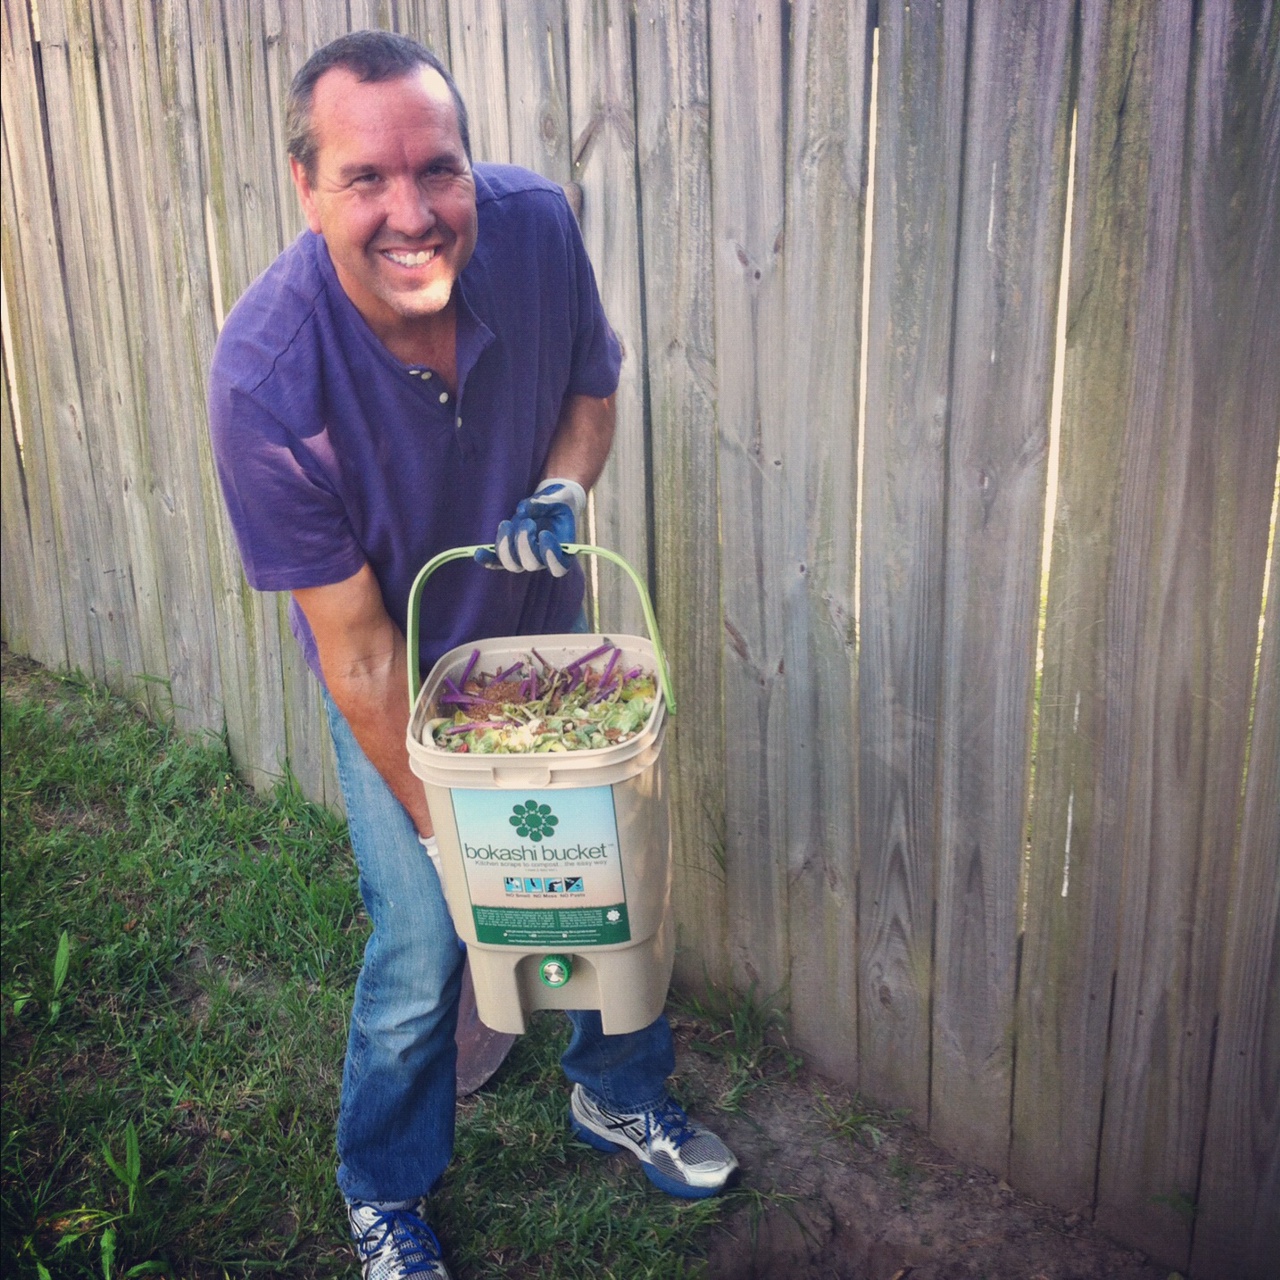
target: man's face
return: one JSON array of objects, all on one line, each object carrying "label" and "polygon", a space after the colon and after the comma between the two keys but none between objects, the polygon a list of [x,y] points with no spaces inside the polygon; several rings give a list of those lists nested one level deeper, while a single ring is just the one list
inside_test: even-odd
[{"label": "man's face", "polygon": [[312,177],[294,160],[291,171],[310,229],[323,235],[343,289],[383,341],[405,335],[448,308],[455,282],[474,251],[477,228],[474,178],[460,137],[454,103],[442,76],[425,66],[416,74],[376,83],[362,83],[345,68],[332,68],[315,83],[310,124],[318,149]]}]

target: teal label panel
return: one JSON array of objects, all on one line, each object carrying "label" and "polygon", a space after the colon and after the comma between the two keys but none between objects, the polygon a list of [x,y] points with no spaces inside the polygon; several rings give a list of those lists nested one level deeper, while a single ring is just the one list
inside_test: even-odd
[{"label": "teal label panel", "polygon": [[631,940],[612,790],[611,786],[562,790],[452,789],[451,794],[478,942],[539,948],[608,945]]}]

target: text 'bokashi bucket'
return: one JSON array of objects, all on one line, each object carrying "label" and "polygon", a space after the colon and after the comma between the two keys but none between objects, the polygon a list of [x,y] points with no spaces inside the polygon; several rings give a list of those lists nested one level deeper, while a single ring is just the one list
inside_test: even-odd
[{"label": "text 'bokashi bucket'", "polygon": [[[674,699],[650,601],[642,580],[623,558],[603,548],[567,543],[566,551],[603,557],[625,569],[638,590],[650,637],[574,633],[489,639],[457,647],[442,656],[419,691],[415,662],[408,663],[411,715],[407,743],[412,771],[422,780],[439,848],[438,869],[457,933],[467,945],[479,1018],[496,1031],[524,1033],[526,1013],[539,1009],[599,1009],[606,1035],[643,1029],[663,1011],[674,962],[674,928],[671,915],[672,860],[663,743]],[[420,571],[410,594],[406,632],[408,654],[418,652],[418,617],[422,586],[441,564],[473,555],[476,547],[459,547],[436,556]],[[500,729],[487,712],[512,685],[523,698],[537,695],[529,723]]]}]

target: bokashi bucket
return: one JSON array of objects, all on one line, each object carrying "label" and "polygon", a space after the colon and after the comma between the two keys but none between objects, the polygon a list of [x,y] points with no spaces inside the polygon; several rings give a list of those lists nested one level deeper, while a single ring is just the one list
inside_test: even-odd
[{"label": "bokashi bucket", "polygon": [[[615,552],[571,543],[565,550],[608,559],[626,570],[638,591],[650,637],[575,633],[490,639],[457,647],[441,656],[419,691],[416,664],[409,662],[410,721],[407,744],[412,770],[423,783],[439,849],[438,867],[456,931],[468,948],[479,1018],[495,1031],[524,1033],[527,1012],[543,1008],[600,1010],[604,1033],[617,1035],[647,1027],[663,1010],[673,967],[674,931],[671,913],[672,861],[663,743],[674,700],[649,596],[636,571]],[[473,671],[500,673],[534,663],[544,669],[569,670],[606,646],[616,667],[652,672],[656,685],[651,714],[628,740],[582,749],[460,754],[437,745],[432,732],[450,718],[442,712],[441,695],[455,693]],[[437,567],[474,554],[475,546],[442,552],[422,567],[410,594],[406,632],[408,653],[418,652],[418,613],[423,585]]]}]

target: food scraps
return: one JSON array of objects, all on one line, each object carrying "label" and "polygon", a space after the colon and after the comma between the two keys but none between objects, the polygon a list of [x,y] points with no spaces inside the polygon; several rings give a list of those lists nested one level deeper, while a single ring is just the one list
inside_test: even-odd
[{"label": "food scraps", "polygon": [[657,693],[655,676],[638,666],[625,667],[621,649],[609,641],[559,668],[533,649],[529,657],[492,673],[476,672],[481,652],[476,648],[458,681],[446,676],[436,700],[437,721],[431,730],[435,746],[453,753],[510,754],[561,752],[611,747],[635,737],[645,726],[654,708]]}]

